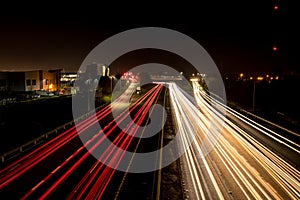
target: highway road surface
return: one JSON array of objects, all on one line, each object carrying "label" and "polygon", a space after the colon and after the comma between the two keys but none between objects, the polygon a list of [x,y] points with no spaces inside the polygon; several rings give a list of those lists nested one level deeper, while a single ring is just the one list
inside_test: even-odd
[{"label": "highway road surface", "polygon": [[[129,105],[128,102],[136,88],[136,83],[132,83],[124,93],[110,104],[104,106],[94,114],[73,127],[11,161],[2,164],[0,170],[0,196],[9,199],[131,199],[167,199],[168,194],[163,195],[163,188],[169,186],[162,175],[167,174],[182,185],[173,187],[181,191],[176,198],[189,199],[300,199],[300,176],[299,169],[300,163],[299,133],[288,132],[294,136],[286,138],[282,134],[260,124],[223,104],[220,100],[206,93],[198,82],[194,81],[192,83],[194,93],[192,97],[174,83],[170,82],[156,84]],[[176,173],[170,173],[174,168],[163,167],[164,156],[163,151],[158,151],[157,159],[153,164],[160,169],[153,172],[137,173],[130,173],[131,165],[135,158],[135,152],[147,152],[162,148],[166,143],[166,139],[171,140],[175,135],[165,135],[167,131],[175,133],[177,139],[173,146],[174,163],[178,166]],[[159,118],[161,131],[150,139],[135,137],[139,133],[139,127],[147,125],[151,112],[151,106],[159,102],[163,106],[168,107],[168,119],[166,124],[173,124],[171,128],[162,125],[167,116],[163,113]],[[126,151],[134,152],[125,172],[117,170],[124,158],[124,153],[117,146]],[[111,145],[103,146],[106,138],[110,138]],[[185,152],[176,160],[176,152]],[[112,109],[121,110],[113,117]],[[123,121],[127,122],[123,128],[118,127]],[[100,155],[92,154],[98,150],[102,151]],[[100,123],[102,130],[97,129]]]},{"label": "highway road surface", "polygon": [[[138,128],[148,119],[148,113],[151,107],[156,101],[163,88],[161,84],[155,85],[128,107],[129,113],[126,110],[113,118],[112,113],[112,108],[122,108],[126,105],[136,88],[136,84],[131,84],[125,92],[112,103],[102,108],[98,112],[79,123],[77,127],[73,127],[61,134],[22,156],[1,167],[0,172],[0,196],[9,199],[114,199],[118,189],[120,185],[124,179],[125,173],[118,171],[117,169],[125,154],[120,149],[127,150],[131,150],[135,149],[138,142],[133,136],[138,132]],[[139,179],[135,179],[137,185],[145,181],[156,187],[157,183],[153,184],[154,177],[153,173],[139,175]],[[107,146],[97,159],[91,153],[103,148],[103,142],[105,138],[109,138],[113,142]],[[117,125],[127,118],[132,119],[130,123],[122,130]],[[146,191],[144,190],[141,197],[145,198],[152,193],[152,187]],[[97,128],[98,122],[104,124],[103,129],[98,132]],[[84,142],[79,139],[78,135],[86,140]],[[99,160],[109,163],[106,165]],[[156,141],[159,141],[159,134]]]},{"label": "highway road surface", "polygon": [[185,190],[187,190],[190,199],[300,199],[300,181],[299,164],[299,144],[291,140],[284,138],[280,134],[268,129],[224,105],[205,93],[197,82],[193,82],[195,102],[191,101],[187,94],[174,83],[169,83],[169,87],[173,108],[179,128],[179,133],[182,139],[178,143],[179,148],[184,148],[189,147],[185,155],[181,157],[185,186]]}]

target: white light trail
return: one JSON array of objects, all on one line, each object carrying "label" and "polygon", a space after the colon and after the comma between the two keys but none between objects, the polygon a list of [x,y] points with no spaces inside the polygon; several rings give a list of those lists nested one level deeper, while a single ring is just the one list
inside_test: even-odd
[{"label": "white light trail", "polygon": [[[195,81],[193,81],[194,94],[197,105],[194,105],[174,83],[168,83],[169,88],[172,108],[175,115],[175,121],[180,135],[179,148],[184,148],[184,145],[192,144],[182,159],[183,163],[183,168],[188,171],[186,175],[190,183],[188,183],[190,195],[202,199],[210,198],[227,199],[231,198],[225,188],[231,188],[234,198],[259,199],[284,199],[289,198],[300,199],[300,176],[299,171],[286,161],[257,139],[249,132],[242,129],[229,119],[231,118],[224,117],[224,112],[235,117],[246,126],[272,141],[281,145],[298,154],[300,145],[290,140],[237,112],[209,96],[202,91],[200,85]],[[220,175],[215,171],[221,171],[225,170],[222,174],[226,175],[226,183],[220,182]],[[217,161],[219,166],[211,165]]]}]

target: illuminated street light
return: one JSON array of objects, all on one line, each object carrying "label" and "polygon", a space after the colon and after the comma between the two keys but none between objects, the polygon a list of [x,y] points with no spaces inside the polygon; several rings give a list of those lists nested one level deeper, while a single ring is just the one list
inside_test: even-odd
[{"label": "illuminated street light", "polygon": [[239,73],[241,74],[239,75],[241,80],[243,79],[244,74],[243,73]]},{"label": "illuminated street light", "polygon": [[200,81],[196,78],[191,78],[190,81],[195,82]]},{"label": "illuminated street light", "polygon": [[109,76],[110,81],[110,85],[111,93],[113,92],[113,88],[114,82],[116,78],[113,76]]}]

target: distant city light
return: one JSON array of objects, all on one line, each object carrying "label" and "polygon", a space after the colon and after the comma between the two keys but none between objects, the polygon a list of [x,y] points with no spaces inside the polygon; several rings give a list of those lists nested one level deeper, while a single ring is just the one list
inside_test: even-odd
[{"label": "distant city light", "polygon": [[274,44],[273,49],[273,51],[277,51],[277,48]]},{"label": "distant city light", "polygon": [[257,80],[261,81],[262,80],[265,78],[261,77],[257,77]]},{"label": "distant city light", "polygon": [[191,78],[190,81],[200,81],[196,78]]},{"label": "distant city light", "polygon": [[278,8],[278,5],[274,5],[274,10],[278,10],[279,6]]}]

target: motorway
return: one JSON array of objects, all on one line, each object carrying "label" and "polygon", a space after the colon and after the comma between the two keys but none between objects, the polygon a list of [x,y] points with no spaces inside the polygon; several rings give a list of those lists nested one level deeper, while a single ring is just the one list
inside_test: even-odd
[{"label": "motorway", "polygon": [[[0,173],[0,197],[11,199],[157,199],[168,199],[171,195],[164,193],[161,188],[172,187],[163,176],[167,174],[182,185],[173,187],[181,191],[175,199],[300,199],[300,157],[299,142],[284,137],[280,134],[258,123],[228,107],[205,92],[198,82],[193,81],[193,98],[174,83],[156,83],[129,105],[128,110],[124,109],[136,88],[136,84],[132,83],[124,93],[110,104],[103,107],[93,115],[41,145],[21,156],[1,166]],[[169,136],[178,138],[171,148],[173,156],[179,152],[186,152],[177,160],[174,156],[174,163],[161,169],[165,159],[162,151],[158,151],[157,160],[152,164],[160,170],[142,173],[130,173],[132,165],[135,161],[135,153],[150,152],[163,147]],[[159,102],[164,107],[168,107],[167,116],[163,113],[158,120],[162,131],[150,138],[132,137],[145,132],[138,128],[146,126],[151,118],[151,106]],[[120,149],[133,152],[124,172],[117,170],[122,164],[125,159],[124,154]],[[110,145],[103,147],[106,138],[112,141]],[[171,128],[163,125],[165,119],[167,124],[173,124]],[[115,116],[111,111],[115,109],[120,111]],[[123,128],[118,127],[122,122],[127,122]],[[296,139],[300,137],[298,133],[292,133]],[[92,153],[102,151],[100,155]],[[99,123],[103,129],[98,130]],[[176,168],[176,173],[170,174]]]},{"label": "motorway", "polygon": [[185,187],[189,194],[188,195],[190,199],[300,199],[300,173],[296,166],[299,166],[299,144],[283,137],[277,133],[260,125],[231,109],[205,93],[197,82],[193,82],[195,102],[191,102],[187,95],[175,84],[169,83],[169,87],[173,109],[174,110],[179,131],[181,138],[178,143],[179,148],[187,148],[186,154],[181,157]]},{"label": "motorway", "polygon": [[[8,163],[0,169],[0,196],[10,199],[99,199],[112,199],[116,198],[117,191],[122,186],[116,187],[116,184],[121,185],[127,175],[117,170],[118,167],[123,158],[124,154],[120,149],[127,150],[132,150],[137,149],[139,142],[136,138],[132,137],[138,132],[138,127],[148,120],[148,113],[151,107],[157,100],[163,88],[162,84],[156,84],[143,95],[130,105],[129,112],[124,111],[114,118],[111,113],[113,108],[117,109],[128,103],[130,98],[135,90],[136,84],[131,84],[125,92],[111,104],[104,107],[96,113],[63,133],[10,163]],[[156,191],[157,182],[153,183],[157,172],[152,172],[139,176],[139,180],[135,178],[135,183],[146,182],[154,186]],[[99,150],[102,146],[105,138],[109,138],[112,142],[98,158],[91,156],[91,152]],[[156,195],[151,187],[147,185],[141,193],[141,197],[146,199],[147,195]],[[117,125],[127,118],[132,119],[130,123],[122,130]],[[101,131],[89,134],[98,129],[95,129],[99,122],[105,125]],[[78,134],[81,138],[85,138],[85,144],[80,140]],[[108,162],[108,166],[98,160]],[[160,141],[158,133],[156,141]],[[149,192],[144,190],[148,187]]]}]

